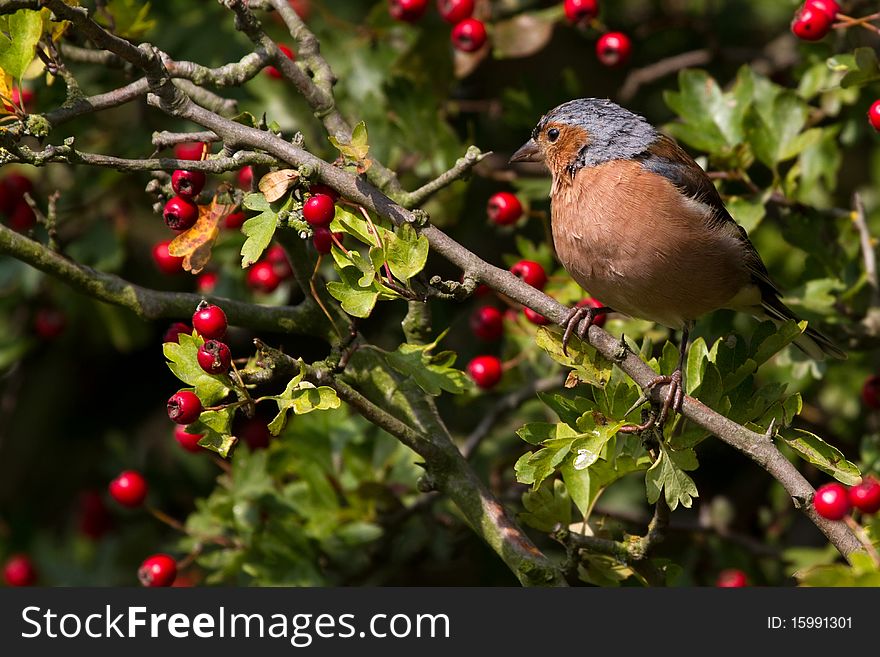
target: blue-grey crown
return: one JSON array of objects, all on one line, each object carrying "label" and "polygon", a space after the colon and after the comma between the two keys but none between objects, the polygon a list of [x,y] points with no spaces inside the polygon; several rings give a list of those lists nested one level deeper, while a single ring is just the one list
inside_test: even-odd
[{"label": "blue-grey crown", "polygon": [[647,120],[607,99],[583,98],[570,101],[560,105],[549,112],[543,117],[536,128],[536,134],[549,123],[556,122],[579,127],[587,131],[589,135],[589,142],[579,153],[571,168],[576,170],[585,166],[595,166],[611,160],[632,158],[642,153],[659,137],[659,133]]}]

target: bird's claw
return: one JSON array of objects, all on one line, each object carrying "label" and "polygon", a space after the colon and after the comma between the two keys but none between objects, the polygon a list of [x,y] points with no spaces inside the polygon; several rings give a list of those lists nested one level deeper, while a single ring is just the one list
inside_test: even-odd
[{"label": "bird's claw", "polygon": [[659,417],[652,415],[646,422],[636,425],[626,425],[620,428],[619,432],[630,433],[640,432],[650,428],[655,425],[662,427],[668,418],[670,410],[676,413],[681,413],[684,396],[684,391],[682,381],[682,369],[677,369],[670,375],[661,375],[654,378],[644,386],[643,393],[634,405],[627,411],[627,415],[647,400],[648,391],[659,385],[669,385],[669,389],[663,402]]},{"label": "bird's claw", "polygon": [[590,327],[598,316],[606,311],[603,307],[602,309],[588,306],[574,306],[569,312],[562,324],[564,331],[562,341],[562,350],[564,355],[568,356],[567,348],[573,332],[582,340],[584,340]]}]

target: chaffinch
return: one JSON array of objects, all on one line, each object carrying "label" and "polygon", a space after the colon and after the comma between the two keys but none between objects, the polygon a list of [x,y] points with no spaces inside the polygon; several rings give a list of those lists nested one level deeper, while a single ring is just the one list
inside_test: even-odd
[{"label": "chaffinch", "polygon": [[[574,330],[583,338],[594,318],[612,310],[652,321],[683,332],[678,365],[672,376],[657,377],[649,386],[671,383],[658,421],[662,424],[671,409],[679,412],[683,398],[682,370],[692,323],[702,315],[724,307],[780,322],[798,317],[780,300],[780,292],[746,233],[729,214],[715,186],[698,164],[671,138],[662,134],[643,118],[608,100],[585,98],[562,103],[540,119],[529,140],[511,158],[511,162],[526,161],[544,162],[551,172],[552,234],[557,257],[576,282],[607,305],[600,308],[574,308],[564,323],[564,348]],[[809,327],[794,343],[813,358],[845,358],[845,354],[821,333]]]}]

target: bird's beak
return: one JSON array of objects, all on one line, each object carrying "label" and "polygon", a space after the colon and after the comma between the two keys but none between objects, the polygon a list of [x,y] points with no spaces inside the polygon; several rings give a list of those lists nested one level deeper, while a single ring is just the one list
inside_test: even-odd
[{"label": "bird's beak", "polygon": [[510,163],[517,162],[540,162],[544,160],[539,146],[534,139],[530,139],[512,155],[509,161]]}]

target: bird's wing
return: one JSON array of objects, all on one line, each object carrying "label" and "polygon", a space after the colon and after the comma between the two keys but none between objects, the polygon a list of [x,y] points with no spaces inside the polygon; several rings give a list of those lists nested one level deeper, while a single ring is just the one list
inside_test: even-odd
[{"label": "bird's wing", "polygon": [[666,178],[688,195],[710,207],[713,211],[708,219],[713,226],[728,225],[735,226],[746,250],[749,269],[754,281],[761,288],[762,296],[778,297],[781,293],[770,277],[769,273],[744,228],[737,224],[724,205],[720,195],[710,179],[692,157],[671,138],[662,134],[656,141],[651,144],[641,158],[642,164],[646,169]]}]

